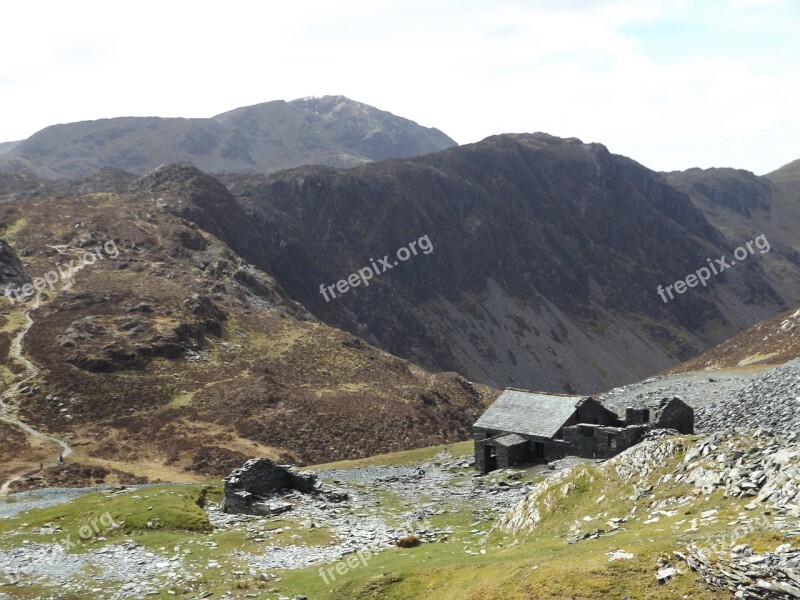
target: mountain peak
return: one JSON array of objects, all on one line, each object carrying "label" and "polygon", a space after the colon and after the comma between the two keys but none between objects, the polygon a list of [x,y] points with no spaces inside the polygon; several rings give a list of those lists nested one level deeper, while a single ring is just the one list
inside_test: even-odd
[{"label": "mountain peak", "polygon": [[438,151],[458,144],[442,132],[342,96],[324,96],[319,98],[309,97],[291,101],[277,100],[239,108],[206,118],[123,117],[49,126],[30,137],[0,152],[0,171],[24,169],[45,177],[83,177],[107,165],[141,175],[163,163],[184,163],[210,173],[236,172],[267,173],[308,164],[351,167],[385,159],[410,157]]}]

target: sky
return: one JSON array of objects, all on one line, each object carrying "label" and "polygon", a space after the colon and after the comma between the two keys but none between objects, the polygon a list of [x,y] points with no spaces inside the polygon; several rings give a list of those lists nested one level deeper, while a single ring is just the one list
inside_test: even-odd
[{"label": "sky", "polygon": [[462,145],[499,133],[540,131],[600,143],[657,171],[730,166],[764,174],[800,157],[800,2],[796,0],[482,0],[353,0],[286,2],[137,1],[125,2],[56,1],[6,3],[0,30],[0,142],[22,139],[51,124],[119,116],[209,117],[234,108],[272,100],[339,94],[444,131]]}]

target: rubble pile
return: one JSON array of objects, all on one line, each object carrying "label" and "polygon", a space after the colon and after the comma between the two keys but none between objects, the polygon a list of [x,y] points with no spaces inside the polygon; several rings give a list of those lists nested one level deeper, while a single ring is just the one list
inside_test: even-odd
[{"label": "rubble pile", "polygon": [[703,407],[696,407],[695,416],[697,430],[714,431],[736,428],[753,428],[763,427],[779,433],[786,434],[800,430],[800,363],[800,359],[795,359],[761,376],[724,399]]},{"label": "rubble pile", "polygon": [[221,509],[228,513],[253,514],[265,516],[279,514],[292,509],[292,504],[282,499],[283,493],[293,490],[323,498],[331,502],[338,502],[348,498],[346,493],[332,488],[319,481],[313,473],[302,472],[290,465],[279,465],[266,458],[255,458],[248,461],[224,479],[224,495]]},{"label": "rubble pile", "polygon": [[711,558],[708,552],[693,544],[688,547],[685,553],[675,552],[676,556],[682,560],[706,582],[720,589],[726,589],[733,593],[735,598],[746,598],[752,600],[767,600],[800,597],[800,552],[788,544],[782,544],[773,552],[758,554],[754,553],[749,545],[741,545],[734,548],[724,557]]}]

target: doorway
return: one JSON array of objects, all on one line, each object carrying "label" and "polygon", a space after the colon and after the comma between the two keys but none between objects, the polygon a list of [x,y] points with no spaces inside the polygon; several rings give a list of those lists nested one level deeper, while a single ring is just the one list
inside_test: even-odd
[{"label": "doorway", "polygon": [[489,472],[497,469],[497,456],[496,447],[487,445],[484,445],[484,458],[485,472]]},{"label": "doorway", "polygon": [[531,442],[532,461],[537,462],[544,461],[545,456],[544,447],[544,443],[540,442]]}]

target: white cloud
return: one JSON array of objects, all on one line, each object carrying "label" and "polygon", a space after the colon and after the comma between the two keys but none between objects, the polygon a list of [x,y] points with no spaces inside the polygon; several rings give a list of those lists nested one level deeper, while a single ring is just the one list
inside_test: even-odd
[{"label": "white cloud", "polygon": [[285,3],[269,2],[147,2],[125,5],[106,2],[59,2],[15,3],[6,7],[0,45],[0,140],[20,139],[51,123],[125,115],[208,116],[239,106],[276,99],[339,93],[441,129],[463,144],[503,131],[542,131],[602,143],[653,168],[667,170],[697,166],[737,166],[763,173],[800,156],[800,126],[794,106],[800,91],[799,13],[790,2],[594,1],[359,1]]}]

